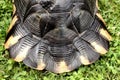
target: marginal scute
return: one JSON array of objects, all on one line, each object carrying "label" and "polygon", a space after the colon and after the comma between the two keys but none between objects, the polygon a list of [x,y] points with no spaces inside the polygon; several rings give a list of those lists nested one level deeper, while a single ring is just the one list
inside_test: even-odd
[{"label": "marginal scute", "polygon": [[46,65],[42,62],[39,64],[38,65],[36,69],[39,70],[43,70],[44,69]]},{"label": "marginal scute", "polygon": [[[41,70],[45,69],[46,65],[43,59],[44,57],[45,52],[44,54],[44,52],[40,52],[40,55],[38,56],[39,58],[37,60],[37,68],[35,69],[40,70]],[[38,54],[39,54],[39,53],[38,52]],[[41,57],[41,58],[40,59],[40,57]]]},{"label": "marginal scute", "polygon": [[112,38],[108,32],[108,31],[102,28],[100,30],[100,34],[108,40],[111,41],[112,39]]},{"label": "marginal scute", "polygon": [[5,48],[7,49],[11,47],[13,45],[17,43],[20,37],[21,36],[13,36],[11,35],[5,44]]},{"label": "marginal scute", "polygon": [[69,72],[70,71],[65,61],[60,61],[59,63],[58,61],[56,72],[58,73]]},{"label": "marginal scute", "polygon": [[7,33],[14,27],[15,23],[18,19],[19,18],[15,15],[12,20],[11,22],[8,30]]},{"label": "marginal scute", "polygon": [[96,0],[96,6],[98,10],[98,0]]},{"label": "marginal scute", "polygon": [[91,44],[95,49],[98,53],[103,54],[107,53],[107,50],[103,47],[95,42],[92,42]]},{"label": "marginal scute", "polygon": [[14,3],[14,0],[11,1]]},{"label": "marginal scute", "polygon": [[18,62],[20,62],[24,60],[26,58],[28,51],[31,47],[28,46],[24,48],[22,52],[18,53],[18,54],[15,58],[14,60]]},{"label": "marginal scute", "polygon": [[96,13],[96,15],[104,24],[105,26],[106,24],[103,18],[100,14],[101,13]]},{"label": "marginal scute", "polygon": [[15,14],[16,10],[16,8],[14,4],[13,5],[13,16]]},{"label": "marginal scute", "polygon": [[85,65],[87,65],[91,64],[88,59],[88,58],[82,55],[81,54],[80,59],[81,63]]}]

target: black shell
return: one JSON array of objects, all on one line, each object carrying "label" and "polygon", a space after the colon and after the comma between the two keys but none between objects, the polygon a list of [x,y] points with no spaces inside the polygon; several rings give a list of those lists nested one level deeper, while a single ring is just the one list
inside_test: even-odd
[{"label": "black shell", "polygon": [[22,61],[28,66],[35,69],[41,70],[45,69],[52,72],[57,73],[69,72],[77,68],[81,65],[86,65],[90,64],[94,62],[99,58],[101,54],[105,54],[108,50],[109,46],[109,41],[112,39],[106,29],[105,24],[102,18],[98,12],[97,9],[97,5],[96,7],[97,0],[14,0],[14,11],[13,19],[10,26],[6,40],[5,44],[5,48],[8,49],[11,58],[18,62]]}]

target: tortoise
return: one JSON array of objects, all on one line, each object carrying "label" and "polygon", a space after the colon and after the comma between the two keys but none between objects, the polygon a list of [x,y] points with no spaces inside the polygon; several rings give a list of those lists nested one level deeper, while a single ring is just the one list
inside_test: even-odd
[{"label": "tortoise", "polygon": [[13,18],[7,33],[5,44],[5,48],[7,49],[9,53],[11,58],[18,62],[22,62],[26,65],[34,69],[41,70],[47,70],[51,72],[58,73],[70,72],[71,71],[77,69],[82,65],[88,65],[93,63],[97,60],[98,60],[100,56],[105,54],[108,51],[109,47],[109,43],[111,39],[111,37],[106,27],[106,24],[103,19],[98,10],[97,0],[13,0]]}]

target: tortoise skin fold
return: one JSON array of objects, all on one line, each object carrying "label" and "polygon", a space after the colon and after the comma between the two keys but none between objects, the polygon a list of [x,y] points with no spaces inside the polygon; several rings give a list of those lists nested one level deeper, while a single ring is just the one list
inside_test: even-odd
[{"label": "tortoise skin fold", "polygon": [[5,47],[9,52],[11,58],[18,62],[22,62],[28,66],[35,69],[40,70],[46,69],[47,70],[55,73],[59,73],[68,72],[80,67],[82,65],[88,65],[93,63],[97,60],[99,59],[100,55],[106,54],[109,48],[109,42],[111,39],[111,37],[108,32],[104,21],[100,14],[98,13],[97,4],[97,0],[14,0],[13,2],[14,4],[13,19],[8,30],[8,33],[6,38]]}]

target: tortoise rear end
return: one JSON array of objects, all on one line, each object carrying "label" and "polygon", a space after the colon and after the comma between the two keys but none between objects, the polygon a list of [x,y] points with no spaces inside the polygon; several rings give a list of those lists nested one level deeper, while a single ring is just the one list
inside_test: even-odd
[{"label": "tortoise rear end", "polygon": [[99,59],[99,57],[107,52],[109,48],[109,42],[111,39],[111,37],[107,31],[105,23],[102,18],[98,12],[96,2],[97,4],[97,0],[15,0],[14,3],[14,11],[13,19],[10,26],[6,40],[5,44],[5,48],[8,49],[11,58],[18,62],[22,61],[28,66],[35,69],[40,70],[46,69],[47,70],[55,73],[59,73],[68,72],[73,70],[77,68],[81,65],[87,65],[91,64],[97,60]]}]

